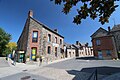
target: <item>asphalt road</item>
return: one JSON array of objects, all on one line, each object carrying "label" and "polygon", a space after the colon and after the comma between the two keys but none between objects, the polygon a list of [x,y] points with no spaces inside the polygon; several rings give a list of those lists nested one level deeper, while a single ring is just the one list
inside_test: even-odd
[{"label": "asphalt road", "polygon": [[50,67],[59,69],[72,70],[81,70],[83,68],[97,67],[102,67],[106,66],[107,67],[120,67],[120,60],[115,60],[117,61],[113,60],[90,60],[76,59],[75,58],[73,59],[68,60],[53,64],[48,65],[45,67]]},{"label": "asphalt road", "polygon": [[[105,78],[106,77],[108,77],[114,74],[115,74],[119,73],[120,75],[120,60],[114,61],[116,60],[92,60],[76,59],[72,59],[68,60],[54,64],[51,64],[45,67],[48,67],[60,69],[65,69],[68,74],[76,76],[72,79],[75,80],[96,80],[95,78],[97,75],[97,80],[101,80]],[[120,79],[115,79],[118,80]]]}]

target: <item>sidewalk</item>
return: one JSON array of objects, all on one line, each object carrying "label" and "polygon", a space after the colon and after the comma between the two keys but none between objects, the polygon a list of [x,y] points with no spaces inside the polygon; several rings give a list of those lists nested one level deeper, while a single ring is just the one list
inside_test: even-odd
[{"label": "sidewalk", "polygon": [[16,62],[16,65],[12,65],[12,61],[13,62],[11,59],[7,59],[9,60],[7,61],[9,65],[9,67],[1,67],[0,70],[0,78],[3,77],[15,74],[20,73],[24,71],[26,71],[30,70],[34,68],[37,68],[39,66],[31,65],[27,65],[23,63],[20,63]]},{"label": "sidewalk", "polygon": [[4,67],[0,68],[0,78],[3,77],[15,74],[20,73],[26,71],[30,71],[36,69],[41,68],[47,65],[59,62],[71,59],[72,58],[67,58],[63,59],[57,60],[50,62],[46,63],[42,63],[41,67],[40,65],[39,67],[39,62],[35,62],[34,64],[30,64],[26,63],[28,64],[22,63],[18,63],[17,61],[15,66],[11,64],[12,62],[12,60],[10,59],[8,59],[8,65],[9,63],[10,67]]},{"label": "sidewalk", "polygon": [[28,65],[33,65],[38,67],[42,67],[52,64],[60,62],[71,59],[73,58],[65,58],[61,59],[55,60],[51,62],[52,61],[46,62],[42,62],[41,66],[39,60],[38,62],[30,61],[25,64]]}]

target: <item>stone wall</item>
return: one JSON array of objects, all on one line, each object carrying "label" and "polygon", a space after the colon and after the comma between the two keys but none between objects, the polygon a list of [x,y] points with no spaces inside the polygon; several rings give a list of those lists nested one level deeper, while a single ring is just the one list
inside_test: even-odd
[{"label": "stone wall", "polygon": [[[30,19],[29,32],[28,38],[27,53],[29,56],[31,53],[31,47],[37,47],[37,55],[41,56],[39,55],[41,55],[46,59],[52,61],[56,59],[60,59],[62,57],[62,53],[61,53],[60,49],[63,49],[63,43],[64,39],[56,34],[50,31],[43,27],[43,25],[39,23],[32,19]],[[32,43],[32,35],[33,31],[38,31],[38,42],[36,43]],[[50,54],[46,53],[48,52],[47,49],[49,45],[51,48],[51,53]],[[48,34],[51,34],[51,42],[48,41]],[[55,47],[57,47],[57,58],[55,55]],[[55,37],[57,37],[57,43],[55,43]],[[62,40],[62,44],[60,44],[60,38]]]}]

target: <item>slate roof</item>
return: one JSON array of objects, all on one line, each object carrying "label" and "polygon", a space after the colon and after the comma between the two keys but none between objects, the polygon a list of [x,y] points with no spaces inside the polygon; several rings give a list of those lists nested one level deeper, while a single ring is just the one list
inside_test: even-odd
[{"label": "slate roof", "polygon": [[65,43],[64,41],[64,45],[68,48],[70,48],[74,49],[75,47],[71,44]]},{"label": "slate roof", "polygon": [[120,24],[116,25],[111,29],[111,32],[120,30]]},{"label": "slate roof", "polygon": [[35,19],[29,16],[30,18],[31,19],[38,23],[38,24],[42,25],[42,27],[46,29],[55,34],[63,38],[64,38],[64,37],[53,30],[49,28],[49,27]]},{"label": "slate roof", "polygon": [[109,32],[101,27],[97,30],[97,31],[93,33],[90,37],[94,37],[97,33],[103,31],[104,33],[108,33]]},{"label": "slate roof", "polygon": [[79,49],[81,47],[79,45],[73,44],[74,47]]}]

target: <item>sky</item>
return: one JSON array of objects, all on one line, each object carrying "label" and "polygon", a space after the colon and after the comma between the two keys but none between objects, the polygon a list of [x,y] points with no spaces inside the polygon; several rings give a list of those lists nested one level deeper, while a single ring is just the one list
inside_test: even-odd
[{"label": "sky", "polygon": [[[52,3],[50,0],[0,0],[0,27],[4,29],[6,32],[11,34],[12,35],[12,39],[11,42],[17,42],[21,34],[26,20],[28,16],[28,11],[31,10],[33,11],[33,18],[34,18],[46,25],[51,29],[58,29],[58,33],[64,36],[64,42],[71,44],[75,44],[76,41],[78,41],[83,44],[87,42],[90,44],[88,45],[92,45],[91,41],[91,37],[90,37],[95,31],[101,27],[107,30],[108,25],[109,26],[112,28],[114,25],[115,24],[120,24],[120,6],[116,9],[116,10],[111,16],[109,20],[109,23],[104,24],[106,25],[100,25],[102,24],[98,22],[98,19],[93,20],[89,18],[85,19],[87,20],[82,20],[82,23],[78,25],[77,25],[73,23],[72,24],[73,18],[77,13],[76,9],[77,9],[81,6],[79,5],[75,6],[77,7],[73,7],[68,15],[65,15],[65,14],[61,12],[63,7],[63,5],[55,5],[53,1]],[[120,1],[117,1],[116,4],[120,5],[120,2]]]}]

